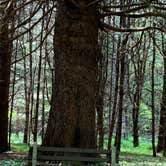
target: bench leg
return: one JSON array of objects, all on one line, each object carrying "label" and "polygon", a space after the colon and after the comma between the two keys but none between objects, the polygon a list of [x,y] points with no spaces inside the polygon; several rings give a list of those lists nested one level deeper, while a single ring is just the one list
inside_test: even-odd
[{"label": "bench leg", "polygon": [[32,166],[37,166],[37,143],[35,142],[34,141],[33,148],[32,161]]}]

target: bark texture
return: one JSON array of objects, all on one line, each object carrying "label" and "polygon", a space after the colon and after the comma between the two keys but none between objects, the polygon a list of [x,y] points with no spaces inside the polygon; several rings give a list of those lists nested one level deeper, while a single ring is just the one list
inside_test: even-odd
[{"label": "bark texture", "polygon": [[139,115],[139,111],[140,99],[139,84],[136,89],[136,93],[134,95],[134,99],[133,110],[132,114],[133,122],[133,145],[134,147],[138,147],[139,145],[139,129],[138,124],[139,118],[138,120]]},{"label": "bark texture", "polygon": [[119,162],[119,158],[121,145],[122,126],[123,107],[124,90],[125,74],[126,70],[125,66],[126,54],[122,52],[124,52],[125,49],[126,51],[126,47],[128,40],[128,36],[129,35],[125,36],[124,37],[122,40],[120,54],[120,79],[119,96],[119,100],[118,104],[119,104],[118,114],[117,127],[116,131],[115,142],[114,146],[116,147],[116,160],[117,164]]},{"label": "bark texture", "polygon": [[9,88],[10,70],[10,48],[8,32],[8,24],[3,12],[2,8],[0,12],[0,152],[4,152],[4,151],[8,150],[8,104]]},{"label": "bark texture", "polygon": [[[165,106],[166,100],[166,59],[164,56],[164,70],[163,83],[163,87],[162,98],[161,105],[160,116],[159,129],[158,142],[157,151],[160,152],[163,150],[165,151],[166,147],[166,142],[165,144],[166,140],[166,104]],[[166,55],[166,50],[165,53]]]},{"label": "bark texture", "polygon": [[61,146],[84,147],[92,148],[96,147],[95,120],[95,101],[97,78],[97,69],[98,59],[97,55],[98,47],[98,16],[96,6],[84,7],[93,0],[81,0],[77,1],[77,5],[72,3],[68,0],[63,1],[59,0],[58,4],[56,21],[54,42],[55,46],[55,74],[53,92],[52,106],[49,117],[48,125],[43,143],[43,145],[52,146]]}]

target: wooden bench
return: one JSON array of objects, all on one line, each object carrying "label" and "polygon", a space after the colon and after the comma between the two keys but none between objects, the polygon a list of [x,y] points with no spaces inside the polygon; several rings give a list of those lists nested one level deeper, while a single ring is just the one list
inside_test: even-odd
[{"label": "wooden bench", "polygon": [[59,161],[59,162],[63,161],[72,162],[72,161],[96,163],[101,162],[109,163],[112,165],[110,166],[115,166],[115,148],[111,148],[113,149],[111,151],[107,150],[89,149],[75,148],[71,148],[65,147],[67,148],[61,147],[47,147],[37,146],[37,144],[35,142],[32,148],[31,146],[29,150],[28,161],[28,165],[29,165],[33,166],[42,165],[41,163],[39,164],[38,162],[54,162],[54,163]]}]

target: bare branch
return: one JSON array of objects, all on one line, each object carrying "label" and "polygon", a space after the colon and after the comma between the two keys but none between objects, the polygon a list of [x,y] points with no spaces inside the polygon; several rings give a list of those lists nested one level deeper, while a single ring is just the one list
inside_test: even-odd
[{"label": "bare branch", "polygon": [[124,28],[126,29],[122,28],[116,27],[109,25],[105,23],[103,23],[104,28],[109,29],[107,30],[111,30],[117,32],[139,32],[151,30],[155,30],[153,29],[166,33],[166,30],[163,29],[159,27],[153,27],[149,26],[151,27],[136,28],[132,29],[133,28]]}]

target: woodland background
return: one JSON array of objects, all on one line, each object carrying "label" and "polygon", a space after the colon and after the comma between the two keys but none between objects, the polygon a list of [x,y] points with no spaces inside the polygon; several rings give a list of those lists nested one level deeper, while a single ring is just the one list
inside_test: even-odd
[{"label": "woodland background", "polygon": [[[114,145],[117,149],[117,156],[119,160],[120,147],[122,152],[120,158],[123,162],[125,155],[134,159],[135,155],[152,155],[153,157],[166,155],[166,34],[165,36],[166,29],[165,25],[166,17],[166,0],[151,1],[141,0],[88,0],[84,1],[68,0],[61,1],[45,0],[41,1],[21,0],[16,1],[10,0],[0,0],[0,115],[0,153],[10,149],[15,150],[27,151],[27,146],[37,141],[39,144],[52,145],[94,147],[109,149]],[[166,159],[161,157],[153,161],[164,160]],[[63,127],[64,122],[68,124],[67,128]],[[62,142],[57,142],[60,136]],[[52,140],[48,140],[52,133]],[[147,160],[153,160],[150,156]],[[140,156],[140,161],[144,160]],[[47,119],[51,119],[49,123]],[[67,113],[62,114],[63,111]]]}]

